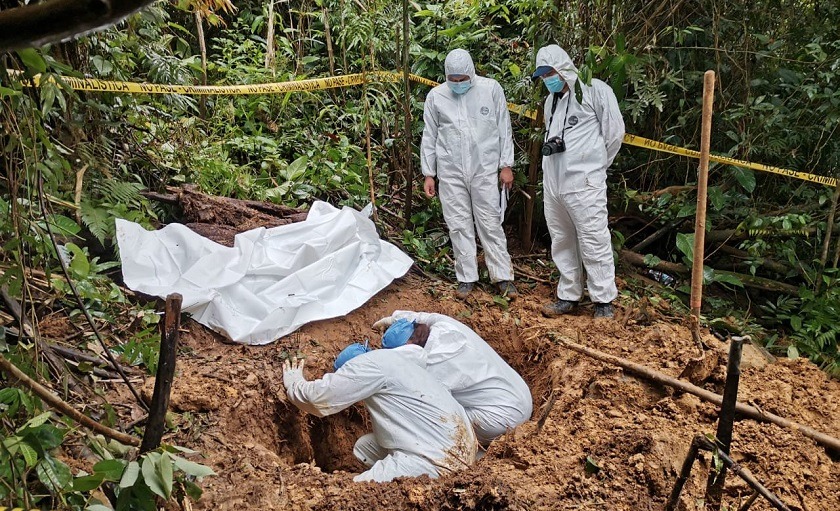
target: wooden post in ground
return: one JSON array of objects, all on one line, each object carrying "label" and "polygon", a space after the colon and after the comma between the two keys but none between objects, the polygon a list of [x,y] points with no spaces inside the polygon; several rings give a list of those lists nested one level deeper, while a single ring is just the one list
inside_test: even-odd
[{"label": "wooden post in ground", "polygon": [[170,393],[174,377],[178,336],[179,334],[182,296],[176,292],[166,297],[164,318],[161,329],[161,341],[157,373],[149,415],[140,450],[141,453],[156,449],[160,445],[165,427],[165,420],[170,398]]},{"label": "wooden post in ground", "polygon": [[[744,339],[740,337],[733,337],[730,342],[730,347],[727,368],[727,373],[716,436],[719,450],[727,455],[730,451],[737,401],[737,396],[740,377],[740,364]],[[726,466],[721,467],[719,473],[714,466],[709,471],[705,497],[706,509],[720,510],[726,475]]]},{"label": "wooden post in ground", "polygon": [[698,176],[698,190],[695,223],[695,233],[692,263],[692,277],[690,301],[690,307],[692,318],[692,334],[695,341],[702,350],[699,332],[699,323],[702,301],[704,251],[709,160],[712,116],[714,96],[715,72],[710,70],[705,73],[704,78],[700,157]]}]

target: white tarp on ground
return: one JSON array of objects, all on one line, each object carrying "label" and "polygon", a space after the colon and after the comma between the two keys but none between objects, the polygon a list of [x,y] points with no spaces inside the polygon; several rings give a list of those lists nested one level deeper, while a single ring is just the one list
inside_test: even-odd
[{"label": "white tarp on ground", "polygon": [[305,221],[268,229],[260,228],[238,234],[233,248],[223,246],[199,235],[182,224],[171,224],[158,231],[148,231],[139,225],[119,218],[116,222],[117,237],[125,282],[129,289],[160,297],[176,292],[183,296],[183,310],[200,323],[224,334],[235,342],[247,344],[267,344],[310,322],[344,315],[362,305],[396,278],[405,274],[414,261],[394,245],[380,239],[368,214],[346,207],[340,210],[324,202],[314,202]]}]

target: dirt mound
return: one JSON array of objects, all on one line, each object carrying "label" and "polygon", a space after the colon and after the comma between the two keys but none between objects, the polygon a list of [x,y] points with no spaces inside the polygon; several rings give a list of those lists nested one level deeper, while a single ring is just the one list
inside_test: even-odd
[{"label": "dirt mound", "polygon": [[[593,320],[585,307],[576,315],[555,319],[544,319],[538,310],[553,292],[546,286],[535,287],[505,309],[489,295],[479,291],[465,303],[454,299],[451,286],[410,276],[395,283],[348,316],[312,324],[270,346],[250,347],[228,344],[196,323],[186,324],[171,405],[180,413],[175,430],[165,441],[199,450],[220,476],[206,479],[204,496],[197,506],[203,509],[233,509],[247,506],[261,509],[356,510],[383,509],[463,509],[467,510],[582,509],[638,510],[661,509],[694,433],[715,431],[716,407],[691,396],[648,384],[611,367],[555,345],[548,334],[568,335],[581,343],[650,366],[676,377],[696,353],[688,329],[656,318],[656,314],[620,310],[616,320]],[[530,383],[535,407],[533,421],[493,442],[486,456],[467,471],[436,480],[425,478],[399,480],[388,484],[352,483],[352,474],[362,469],[351,453],[354,440],[369,430],[368,416],[361,405],[323,420],[304,415],[286,401],[282,385],[282,359],[297,350],[307,355],[306,376],[313,380],[329,370],[336,353],[349,342],[368,339],[377,347],[380,338],[370,325],[397,308],[445,313],[473,327]],[[837,509],[840,502],[840,466],[818,445],[798,433],[746,420],[735,425],[733,456],[795,510]],[[740,399],[833,435],[840,431],[840,386],[806,361],[767,363],[747,350]],[[682,510],[699,509],[710,457],[705,455],[685,489]],[[725,504],[736,507],[752,493],[739,479],[729,476]],[[724,369],[720,364],[702,386],[721,392]],[[726,346],[710,335],[705,339],[725,360]],[[759,499],[751,509],[771,509]]]}]

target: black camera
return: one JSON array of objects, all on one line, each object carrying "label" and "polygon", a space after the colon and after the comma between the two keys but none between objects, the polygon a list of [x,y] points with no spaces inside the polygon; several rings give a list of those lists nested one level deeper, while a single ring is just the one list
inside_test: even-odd
[{"label": "black camera", "polygon": [[541,154],[544,156],[548,156],[553,154],[565,152],[566,150],[565,142],[562,138],[555,136],[545,141],[541,148]]}]

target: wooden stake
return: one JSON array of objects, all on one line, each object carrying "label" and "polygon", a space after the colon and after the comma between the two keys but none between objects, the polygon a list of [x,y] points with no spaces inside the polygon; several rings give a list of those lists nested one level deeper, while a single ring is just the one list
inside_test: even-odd
[{"label": "wooden stake", "polygon": [[[716,436],[721,451],[729,455],[732,437],[740,376],[740,364],[744,337],[733,337],[730,342],[730,347],[727,368],[727,374]],[[705,498],[706,507],[715,510],[720,509],[726,475],[726,466],[722,467],[719,473],[712,465],[708,477]]]},{"label": "wooden stake", "polygon": [[112,429],[93,420],[77,410],[46,388],[28,376],[0,354],[0,368],[16,379],[24,386],[40,397],[45,403],[84,426],[115,440],[127,445],[137,446],[141,442],[136,438]]},{"label": "wooden stake", "polygon": [[[671,377],[646,366],[575,343],[563,337],[555,335],[551,338],[565,347],[606,363],[616,365],[644,378],[673,387],[696,396],[704,400],[721,406],[723,400],[722,396],[696,386],[688,382]],[[736,413],[755,420],[772,423],[783,428],[797,430],[802,434],[836,453],[840,453],[840,439],[831,436],[779,416],[742,403],[736,403]]]},{"label": "wooden stake", "polygon": [[165,426],[165,419],[169,404],[171,387],[173,382],[176,362],[176,352],[179,333],[182,296],[176,292],[166,297],[164,320],[162,324],[161,341],[157,373],[149,415],[140,450],[141,453],[156,449],[160,445]]},{"label": "wooden stake", "polygon": [[699,453],[700,440],[698,440],[703,437],[695,436],[691,442],[688,453],[683,463],[677,479],[664,508],[664,511],[674,511],[679,501],[682,490],[690,475],[694,463]]},{"label": "wooden stake", "polygon": [[707,195],[711,129],[715,80],[715,72],[710,70],[704,74],[704,84],[700,154],[698,176],[698,184],[697,207],[695,221],[695,233],[692,263],[692,279],[690,305],[691,313],[694,318],[692,334],[696,343],[702,348],[699,333],[699,321],[702,302],[703,269]]}]

